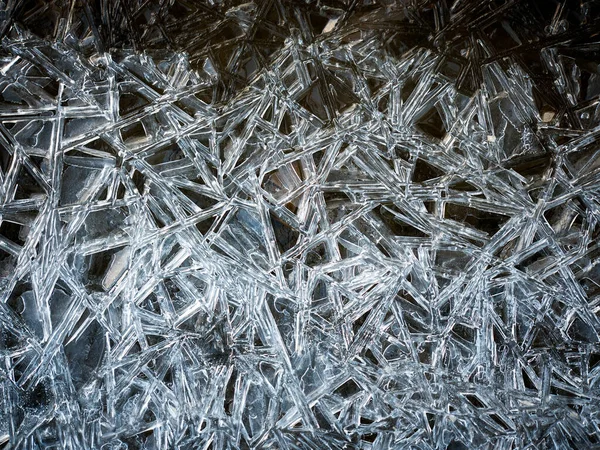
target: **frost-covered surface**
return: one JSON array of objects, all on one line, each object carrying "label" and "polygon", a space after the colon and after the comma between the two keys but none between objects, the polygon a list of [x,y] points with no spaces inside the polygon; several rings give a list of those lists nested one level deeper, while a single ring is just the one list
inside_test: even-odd
[{"label": "frost-covered surface", "polygon": [[0,1],[3,34],[0,67],[0,447],[7,449],[526,449],[585,449],[599,445],[600,382],[600,146],[598,10],[594,3],[437,1],[431,2],[305,2],[281,0],[239,4],[224,1],[98,1]]}]

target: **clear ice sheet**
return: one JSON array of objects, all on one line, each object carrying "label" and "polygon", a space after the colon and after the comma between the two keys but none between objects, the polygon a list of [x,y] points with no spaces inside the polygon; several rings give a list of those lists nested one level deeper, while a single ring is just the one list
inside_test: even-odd
[{"label": "clear ice sheet", "polygon": [[197,1],[6,1],[0,7],[0,449],[420,449],[585,449],[600,446],[600,145],[599,6],[597,2],[473,1]]}]

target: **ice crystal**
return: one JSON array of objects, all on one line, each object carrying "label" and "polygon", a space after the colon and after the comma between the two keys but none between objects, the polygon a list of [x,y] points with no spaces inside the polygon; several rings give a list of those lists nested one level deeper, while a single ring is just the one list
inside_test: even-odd
[{"label": "ice crystal", "polygon": [[594,448],[599,445],[600,403],[600,127],[599,10],[597,2],[473,1],[217,1],[9,0],[0,3],[0,401],[0,447],[14,449],[489,449]]}]

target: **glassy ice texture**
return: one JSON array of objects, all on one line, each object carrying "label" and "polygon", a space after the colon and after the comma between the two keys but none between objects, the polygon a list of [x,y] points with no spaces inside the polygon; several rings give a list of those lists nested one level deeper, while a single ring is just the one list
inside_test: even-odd
[{"label": "glassy ice texture", "polygon": [[597,2],[440,0],[436,1],[360,1],[98,0],[7,0],[0,3],[0,449],[283,449],[586,449],[600,446],[600,67],[600,9]]}]

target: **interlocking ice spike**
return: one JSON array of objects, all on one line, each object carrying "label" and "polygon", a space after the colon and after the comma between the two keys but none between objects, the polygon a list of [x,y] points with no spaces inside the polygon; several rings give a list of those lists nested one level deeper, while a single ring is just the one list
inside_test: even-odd
[{"label": "interlocking ice spike", "polygon": [[567,449],[596,448],[599,444],[600,175],[600,76],[597,44],[598,2],[362,1],[150,1],[0,1],[0,447],[8,449]]}]

